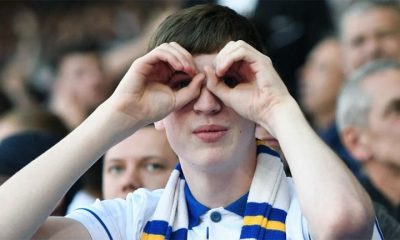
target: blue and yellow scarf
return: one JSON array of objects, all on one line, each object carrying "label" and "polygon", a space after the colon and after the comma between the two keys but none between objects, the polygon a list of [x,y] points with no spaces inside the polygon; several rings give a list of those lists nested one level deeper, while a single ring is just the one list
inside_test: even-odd
[{"label": "blue and yellow scarf", "polygon": [[[259,240],[266,239],[286,239],[286,228],[285,223],[288,207],[289,209],[289,198],[287,182],[282,164],[277,154],[265,146],[259,145],[257,149],[258,154],[256,171],[253,178],[245,208],[245,212],[241,232],[240,239],[255,239]],[[141,240],[156,240],[173,239],[186,240],[187,236],[189,221],[187,206],[185,195],[185,179],[179,165],[172,173],[155,211],[151,219],[146,224],[141,236]]]}]

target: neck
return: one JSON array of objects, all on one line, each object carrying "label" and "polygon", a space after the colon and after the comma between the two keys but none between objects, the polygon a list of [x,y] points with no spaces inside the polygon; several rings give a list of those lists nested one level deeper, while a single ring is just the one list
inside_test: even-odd
[{"label": "neck", "polygon": [[[213,208],[225,206],[233,202],[249,191],[252,180],[255,172],[256,164],[256,157],[255,145],[250,154],[247,154],[245,159],[244,159],[237,164],[227,164],[219,167],[211,166],[207,169],[198,169],[188,165],[183,160],[181,163],[182,169],[184,172],[187,183],[193,195],[197,201],[210,208]],[[236,161],[227,161],[231,163]]]},{"label": "neck", "polygon": [[394,206],[398,206],[400,203],[400,168],[395,166],[390,165],[375,161],[372,161],[365,164],[364,168],[367,172],[368,176],[373,184]]}]

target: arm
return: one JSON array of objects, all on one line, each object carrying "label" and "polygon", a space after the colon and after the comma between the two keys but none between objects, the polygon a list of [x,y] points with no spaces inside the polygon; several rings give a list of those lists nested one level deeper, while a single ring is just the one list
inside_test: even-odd
[{"label": "arm", "polygon": [[[162,45],[134,62],[111,97],[98,107],[86,120],[64,139],[29,164],[0,187],[0,196],[2,208],[2,216],[0,220],[0,239],[24,239],[29,238],[38,230],[36,237],[41,239],[59,236],[60,231],[70,231],[66,227],[70,226],[72,231],[79,230],[84,226],[65,220],[57,222],[57,227],[52,227],[52,222],[44,223],[58,202],[75,181],[111,146],[130,135],[142,126],[162,118],[171,112],[182,107],[198,95],[200,91],[200,85],[204,77],[203,73],[196,75],[194,64],[190,54],[176,43]],[[194,77],[188,87],[174,92],[167,85],[169,77],[173,71],[183,71]],[[77,239],[88,237],[84,231],[79,231],[75,237]],[[19,226],[16,232],[14,226]]]},{"label": "arm", "polygon": [[[372,236],[373,214],[371,202],[368,196],[339,158],[317,137],[305,119],[298,105],[289,93],[273,67],[270,59],[243,41],[229,42],[219,53],[216,58],[215,69],[217,76],[222,76],[228,71],[236,71],[241,78],[241,82],[234,88],[229,88],[216,78],[208,77],[207,87],[227,105],[243,116],[257,123],[271,133],[279,142],[283,152],[290,167],[299,196],[301,208],[308,222],[311,234],[316,239],[368,239]],[[206,69],[206,72],[211,72],[211,69]]]},{"label": "arm", "polygon": [[32,238],[33,239],[78,239],[82,240],[87,239],[91,239],[90,234],[82,224],[74,220],[63,217],[49,217],[43,225],[39,229]]}]

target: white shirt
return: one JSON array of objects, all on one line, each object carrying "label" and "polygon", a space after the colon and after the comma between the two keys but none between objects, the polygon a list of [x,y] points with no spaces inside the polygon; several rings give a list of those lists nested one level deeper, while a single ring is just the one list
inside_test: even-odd
[{"label": "white shirt", "polygon": [[91,195],[85,191],[83,190],[79,190],[74,196],[72,200],[67,209],[67,214],[69,214],[75,210],[82,207],[85,207],[94,203],[96,199]]},{"label": "white shirt", "polygon": [[[107,200],[101,201],[97,200],[92,206],[78,209],[67,216],[80,222],[85,226],[93,239],[132,239],[139,240],[142,231],[146,223],[152,215],[163,191],[161,190],[150,191],[145,189],[139,189],[133,193],[128,194],[126,200],[122,199]],[[208,239],[212,240],[229,239],[239,239],[243,221],[243,217],[222,207],[218,208],[210,209],[200,216],[200,221],[195,226],[189,227],[188,234],[188,239],[195,240],[201,240]],[[295,191],[293,181],[287,177],[290,195],[290,205],[286,219],[286,238],[295,240],[300,239],[310,239],[306,220],[302,215],[297,195]],[[375,226],[373,239],[381,239]],[[216,211],[220,216],[214,216]]]}]

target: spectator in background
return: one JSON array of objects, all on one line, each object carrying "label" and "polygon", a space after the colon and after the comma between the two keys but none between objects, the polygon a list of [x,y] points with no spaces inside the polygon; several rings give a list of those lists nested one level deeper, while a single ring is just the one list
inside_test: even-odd
[{"label": "spectator in background", "polygon": [[[178,161],[177,157],[171,148],[168,142],[164,131],[159,131],[155,129],[153,125],[149,125],[136,132],[131,136],[117,144],[108,150],[102,160],[95,163],[87,173],[81,178],[83,186],[74,198],[68,208],[67,214],[78,208],[85,206],[94,202],[96,198],[103,199],[126,198],[127,194],[139,188],[146,188],[152,190],[164,188],[167,181],[171,173]],[[102,180],[102,198],[99,194],[99,191],[95,180]],[[102,168],[102,176],[98,177]]]},{"label": "spectator in background", "polygon": [[[397,239],[400,234],[400,225],[398,221],[389,213],[388,209],[379,202],[373,201],[374,209],[380,228],[384,237],[389,240],[393,239],[393,240]],[[256,126],[256,138],[258,139],[257,144],[259,145],[263,145],[267,146],[275,151],[279,154],[282,161],[284,165],[285,169],[287,175],[291,175],[290,170],[280,146],[279,142],[270,133],[260,126]]]},{"label": "spectator in background", "polygon": [[[159,120],[157,126],[166,130],[169,142],[178,154],[182,169],[174,170],[164,192],[138,190],[126,201],[120,199],[100,202],[88,209],[78,210],[67,218],[51,218],[40,228],[36,237],[96,238],[167,238],[176,235],[183,239],[188,238],[232,239],[261,237],[307,239],[311,237],[324,239],[371,238],[373,231],[373,211],[369,198],[351,174],[334,154],[317,137],[306,122],[298,106],[273,68],[271,60],[260,52],[262,48],[255,31],[247,20],[230,9],[212,5],[207,5],[179,11],[163,22],[150,44],[150,52],[134,62],[112,96],[98,108],[72,133],[49,152],[36,159],[39,169],[32,164],[22,170],[0,188],[0,198],[3,206],[7,206],[0,223],[5,230],[0,233],[6,238],[29,238],[39,227],[65,188],[85,171],[110,146],[133,133],[147,123]],[[290,165],[296,187],[285,176],[278,158],[266,150],[258,155],[254,133],[256,123],[270,130],[278,139]],[[16,192],[15,187],[22,185],[26,190],[31,185],[42,185],[41,191],[30,192],[26,191]],[[46,202],[37,201],[37,196],[49,191],[54,193]],[[56,181],[48,182],[48,167],[59,176]],[[35,212],[28,214],[20,213],[28,204],[35,207]],[[8,227],[13,223],[20,225],[18,233]],[[25,177],[39,174],[43,177],[27,181]],[[62,165],[51,165],[52,158],[58,158]],[[71,147],[73,151],[65,151],[66,146]],[[298,202],[294,188],[299,191]],[[320,193],[320,197],[315,198],[314,192]]]},{"label": "spectator in background", "polygon": [[38,108],[34,108],[32,109],[13,109],[6,112],[0,116],[0,140],[10,135],[21,132],[28,131],[39,131],[50,132],[62,136],[66,135],[69,131],[60,118],[51,112],[44,109]]},{"label": "spectator in background", "polygon": [[340,30],[341,40],[344,50],[344,64],[346,73],[350,73],[354,70],[362,65],[375,59],[384,58],[391,58],[400,60],[400,10],[397,2],[391,1],[359,1],[350,6],[343,14],[340,20],[339,26]]},{"label": "spectator in background", "polygon": [[50,94],[49,105],[50,109],[64,120],[65,124],[72,130],[78,125],[103,101],[108,97],[114,88],[113,82],[104,76],[102,62],[97,47],[93,44],[88,42],[84,43],[73,44],[63,49],[57,56],[55,61],[56,77]]},{"label": "spectator in background", "polygon": [[[36,131],[25,131],[27,132],[22,132],[11,135],[0,141],[0,185],[4,183],[9,178],[36,158],[54,145],[61,140],[62,136],[48,132]],[[72,197],[78,189],[79,184],[75,184],[59,202],[51,214],[54,216],[64,216],[66,213],[66,209],[70,202]],[[46,195],[42,198],[45,199]],[[40,189],[40,186],[36,187]]]},{"label": "spectator in background", "polygon": [[332,36],[323,39],[313,48],[302,69],[300,76],[300,98],[299,98],[302,108],[307,115],[313,127],[321,138],[341,157],[352,171],[358,176],[359,167],[357,163],[347,152],[340,140],[335,122],[336,100],[338,94],[345,79],[342,60],[343,56],[339,40]]},{"label": "spectator in background", "polygon": [[66,214],[68,214],[79,208],[84,207],[90,205],[95,202],[96,199],[102,199],[102,170],[103,160],[101,157],[97,162],[90,167],[88,171],[85,172],[81,178],[77,181],[79,185],[79,190],[73,195],[71,200],[68,205],[66,210]]},{"label": "spectator in background", "polygon": [[168,142],[164,131],[156,130],[153,125],[149,125],[137,131],[131,136],[109,149],[104,157],[103,172],[103,195],[104,199],[121,198],[125,198],[128,193],[140,188],[146,188],[152,190],[164,188],[167,181],[171,173],[178,161],[177,157],[171,148]]},{"label": "spectator in background", "polygon": [[[68,208],[67,214],[78,208],[83,207],[92,203],[97,199],[103,199],[126,198],[127,194],[139,188],[146,188],[152,190],[164,188],[167,181],[171,173],[178,161],[177,157],[171,148],[168,142],[164,131],[159,131],[155,129],[153,125],[149,125],[136,132],[131,136],[117,144],[108,150],[101,161],[96,162],[94,166],[81,178],[83,187],[75,196]],[[102,180],[102,191],[99,190],[98,185]],[[102,177],[98,176],[102,170]],[[101,193],[102,197],[98,194]]]},{"label": "spectator in background", "polygon": [[385,59],[370,63],[352,74],[343,89],[338,99],[337,112],[337,122],[342,140],[344,144],[354,158],[360,162],[364,173],[367,177],[362,180],[362,183],[373,200],[379,202],[387,208],[389,213],[393,215],[399,222],[400,218],[400,175],[400,65],[397,61]]},{"label": "spectator in background", "polygon": [[336,97],[341,87],[344,80],[344,74],[342,68],[342,53],[340,45],[337,39],[333,37],[328,37],[321,40],[312,50],[308,56],[301,72],[300,79],[300,100],[302,108],[309,115],[312,125],[318,132],[329,128],[334,121],[335,117],[335,113]]},{"label": "spectator in background", "polygon": [[40,58],[41,45],[40,36],[40,26],[36,14],[30,8],[22,8],[12,17],[11,22],[12,34],[14,37],[15,46],[13,54],[8,57],[4,67],[0,72],[0,87],[5,95],[11,103],[14,108],[27,109],[35,107],[39,102],[35,95],[30,81],[28,81],[34,72]]}]

